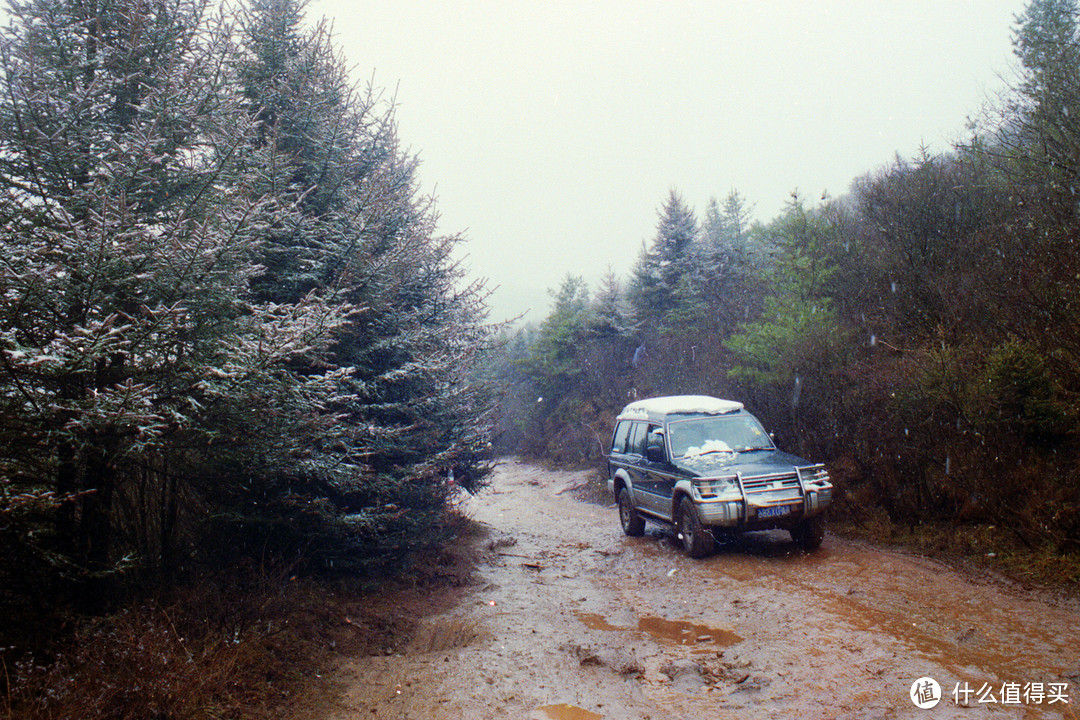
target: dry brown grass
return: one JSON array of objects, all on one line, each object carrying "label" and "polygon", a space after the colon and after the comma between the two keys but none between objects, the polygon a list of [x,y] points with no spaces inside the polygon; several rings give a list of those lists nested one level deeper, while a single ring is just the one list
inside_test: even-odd
[{"label": "dry brown grass", "polygon": [[417,629],[408,647],[408,654],[422,654],[446,651],[469,646],[489,638],[490,634],[482,628],[477,620],[453,616],[445,616],[432,619]]},{"label": "dry brown grass", "polygon": [[988,524],[927,523],[913,526],[901,525],[890,522],[884,512],[870,514],[860,522],[834,522],[830,527],[839,534],[872,542],[891,544],[942,560],[978,573],[986,573],[1027,585],[1038,586],[1072,595],[1080,595],[1080,552],[1065,552],[1049,547],[1026,547],[1010,529]]},{"label": "dry brown grass", "polygon": [[[393,652],[409,644],[424,617],[448,608],[458,588],[469,583],[475,559],[476,527],[460,518],[459,541],[426,557],[403,576],[376,586],[339,581],[322,581],[246,567],[182,588],[103,617],[67,617],[55,643],[40,648],[0,648],[0,718],[11,720],[105,719],[130,720],[289,718],[301,716],[301,708],[311,708],[313,696],[335,692],[326,676],[344,658]],[[421,641],[434,645],[469,643],[477,629],[451,622]]]},{"label": "dry brown grass", "polygon": [[615,504],[615,499],[608,489],[607,484],[607,477],[604,471],[595,468],[587,477],[584,483],[573,489],[572,494],[577,500],[603,506],[609,506]]}]

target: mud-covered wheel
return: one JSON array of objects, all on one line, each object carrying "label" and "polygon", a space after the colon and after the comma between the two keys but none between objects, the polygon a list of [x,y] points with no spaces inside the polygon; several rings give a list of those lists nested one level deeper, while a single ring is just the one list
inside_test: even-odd
[{"label": "mud-covered wheel", "polygon": [[803,519],[794,527],[790,531],[794,542],[805,550],[815,550],[820,546],[824,538],[826,524],[824,515],[819,515],[809,518]]},{"label": "mud-covered wheel", "polygon": [[628,488],[622,487],[619,492],[617,499],[621,525],[624,532],[627,536],[636,537],[643,536],[645,529],[645,521],[637,511],[632,502]]},{"label": "mud-covered wheel", "polygon": [[689,497],[683,496],[679,502],[677,515],[676,532],[686,553],[693,558],[701,558],[713,553],[715,546],[715,539],[711,531],[702,525],[695,507],[693,503]]}]

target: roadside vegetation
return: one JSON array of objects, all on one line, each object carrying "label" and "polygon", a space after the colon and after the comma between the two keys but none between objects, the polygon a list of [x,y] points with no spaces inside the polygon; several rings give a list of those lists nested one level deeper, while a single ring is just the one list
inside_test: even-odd
[{"label": "roadside vegetation", "polygon": [[69,615],[66,627],[23,628],[52,632],[47,641],[36,640],[37,653],[13,656],[9,647],[4,654],[5,690],[0,697],[0,717],[44,719],[89,718],[226,718],[258,720],[274,717],[296,720],[321,717],[320,710],[335,703],[341,689],[336,672],[343,660],[401,652],[415,635],[422,619],[455,601],[463,586],[469,585],[480,543],[470,541],[481,531],[478,525],[455,513],[447,520],[458,537],[471,540],[442,546],[391,579],[380,580],[340,577],[335,580],[298,575],[295,567],[247,564],[164,586],[110,613]]},{"label": "roadside vegetation", "polygon": [[326,24],[303,24],[304,0],[260,0],[226,11],[205,0],[168,0],[156,3],[13,0],[0,35],[0,618],[0,715],[7,717],[235,717],[262,705],[230,701],[286,637],[290,603],[315,613],[316,598],[340,578],[366,581],[411,569],[417,557],[457,536],[451,513],[456,492],[482,487],[489,468],[493,394],[472,378],[476,361],[489,345],[485,287],[468,283],[453,254],[462,237],[437,233],[435,201],[418,193],[417,160],[399,146],[392,102],[377,88],[354,85]]},{"label": "roadside vegetation", "polygon": [[570,465],[596,463],[606,448],[614,415],[630,398],[696,391],[743,399],[796,453],[828,462],[841,488],[840,517],[860,532],[1000,558],[1080,584],[1080,252],[1080,42],[1075,1],[1034,0],[1015,28],[1021,73],[1009,95],[949,154],[903,159],[857,180],[849,196],[811,201],[796,192],[782,215],[762,224],[737,191],[709,203],[700,219],[675,190],[662,202],[657,230],[629,279],[610,275],[595,289],[568,275],[544,323],[500,336],[485,321],[486,288],[468,281],[454,254],[463,237],[438,234],[436,203],[418,192],[417,161],[398,142],[393,103],[378,87],[356,86],[326,24],[305,25],[303,0],[255,0],[226,12],[207,0],[12,0],[0,38],[0,689],[0,716],[14,718],[281,717],[338,648],[385,652],[408,627],[410,606],[387,607],[376,588],[389,575],[425,594],[466,581],[469,524],[454,513],[455,496],[485,486],[496,433],[502,448]]},{"label": "roadside vegetation", "polygon": [[1019,71],[1010,91],[970,126],[965,140],[948,153],[904,158],[855,180],[847,196],[810,199],[795,191],[782,214],[766,223],[753,220],[753,206],[737,192],[710,201],[700,218],[674,189],[661,203],[656,235],[645,244],[629,278],[606,277],[596,289],[573,275],[552,291],[553,309],[542,323],[505,334],[503,357],[488,371],[510,387],[500,426],[502,446],[568,465],[599,463],[610,436],[614,414],[632,398],[697,392],[739,399],[761,416],[786,449],[827,463],[841,490],[835,518],[856,532],[984,559],[1042,581],[1080,586],[1080,254],[1080,11],[1072,0],[1033,0],[1016,22],[1014,38]]}]

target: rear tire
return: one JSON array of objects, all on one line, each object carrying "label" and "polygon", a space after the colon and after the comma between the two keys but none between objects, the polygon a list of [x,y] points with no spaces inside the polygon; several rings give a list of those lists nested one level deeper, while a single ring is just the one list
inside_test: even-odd
[{"label": "rear tire", "polygon": [[826,524],[824,515],[820,515],[801,520],[797,525],[790,530],[793,541],[803,549],[809,551],[816,550],[821,544],[824,538]]},{"label": "rear tire", "polygon": [[690,498],[682,495],[678,506],[676,528],[677,534],[686,553],[692,558],[702,558],[712,553],[715,548],[715,539],[711,531],[702,525],[695,507]]},{"label": "rear tire", "polygon": [[624,532],[627,536],[638,537],[644,535],[645,525],[645,521],[637,511],[632,502],[628,488],[623,487],[619,491],[617,498],[621,525]]}]

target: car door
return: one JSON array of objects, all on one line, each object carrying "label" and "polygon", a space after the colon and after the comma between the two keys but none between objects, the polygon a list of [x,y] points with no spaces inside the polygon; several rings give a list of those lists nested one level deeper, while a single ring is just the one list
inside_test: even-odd
[{"label": "car door", "polygon": [[656,438],[661,430],[661,425],[640,423],[640,457],[639,468],[641,478],[638,482],[641,491],[642,503],[638,506],[664,518],[670,518],[670,502],[674,485],[665,456],[663,460],[653,460],[648,457],[646,450],[650,433]]},{"label": "car door", "polygon": [[647,491],[648,476],[646,470],[645,445],[648,426],[645,422],[633,422],[627,439],[626,456],[626,469],[629,475],[633,490],[633,500],[636,507],[642,510],[653,511],[654,504],[651,494]]},{"label": "car door", "polygon": [[646,483],[652,504],[651,510],[661,517],[671,520],[671,503],[677,478],[669,461],[667,447],[661,425],[649,425],[646,441],[646,448],[649,443],[649,435],[653,436],[652,442],[659,445],[662,449],[662,457],[655,459],[650,459],[646,453],[643,464],[646,476]]}]

